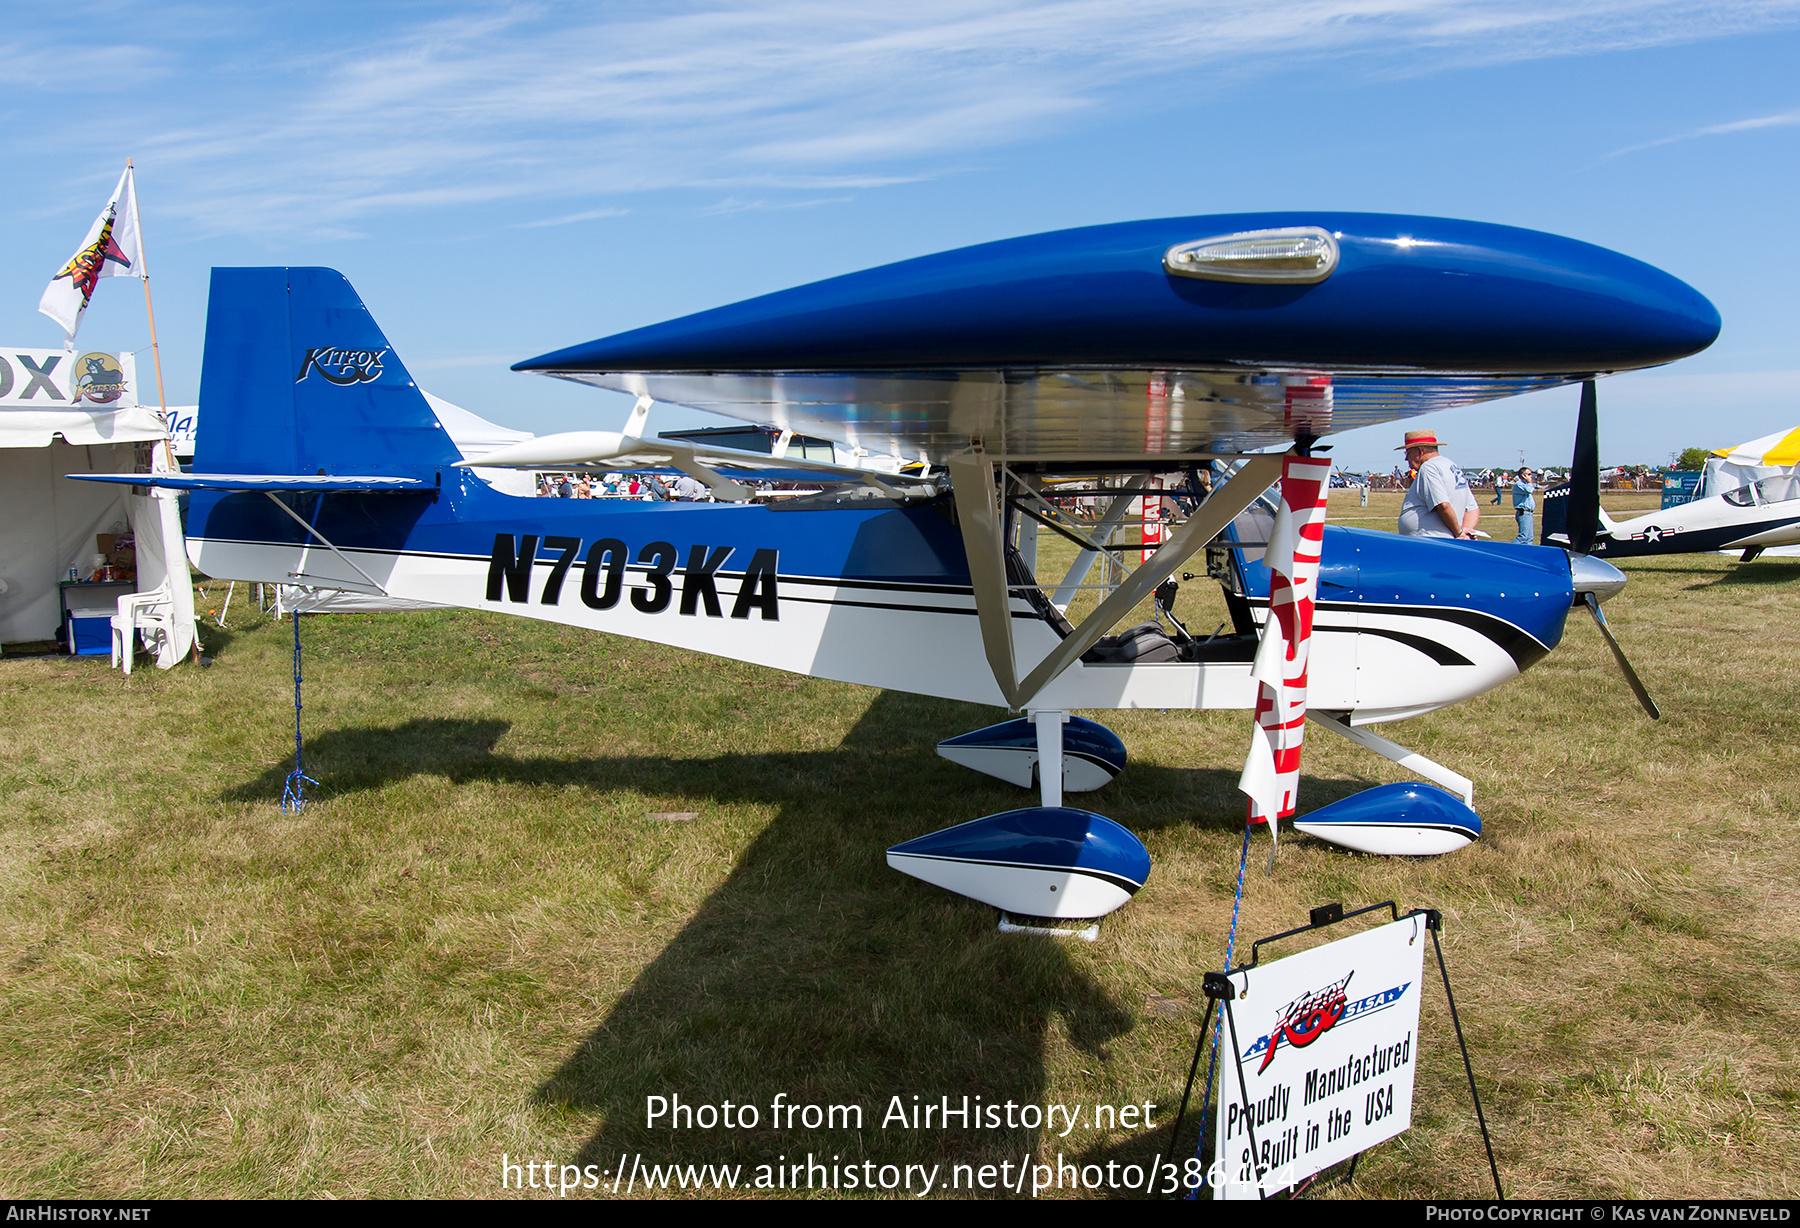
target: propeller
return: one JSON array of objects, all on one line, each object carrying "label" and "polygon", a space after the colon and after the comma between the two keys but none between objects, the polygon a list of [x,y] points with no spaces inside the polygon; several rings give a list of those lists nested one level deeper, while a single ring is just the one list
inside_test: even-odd
[{"label": "propeller", "polygon": [[1580,599],[1593,617],[1604,637],[1618,665],[1642,708],[1651,719],[1660,719],[1661,712],[1628,660],[1602,611],[1599,598],[1592,590],[1580,593]]},{"label": "propeller", "polygon": [[1609,563],[1589,556],[1600,527],[1599,480],[1599,459],[1597,433],[1597,398],[1593,380],[1583,382],[1567,499],[1566,524],[1576,602],[1588,610],[1604,637],[1620,669],[1644,712],[1653,720],[1661,718],[1661,712],[1627,658],[1602,611],[1600,603],[1623,589],[1627,576]]},{"label": "propeller", "polygon": [[1589,554],[1599,530],[1599,459],[1597,435],[1597,400],[1594,380],[1583,381],[1570,476],[1570,488],[1568,493],[1566,528],[1571,552],[1585,556]]}]

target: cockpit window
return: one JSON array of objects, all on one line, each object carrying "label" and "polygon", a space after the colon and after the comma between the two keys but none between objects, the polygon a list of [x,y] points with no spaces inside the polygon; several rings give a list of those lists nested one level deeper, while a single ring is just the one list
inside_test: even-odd
[{"label": "cockpit window", "polygon": [[1749,507],[1754,506],[1755,484],[1743,486],[1731,491],[1723,493],[1721,497],[1730,505],[1742,507]]},{"label": "cockpit window", "polygon": [[1236,542],[1251,549],[1252,554],[1260,560],[1261,548],[1267,544],[1275,517],[1275,511],[1265,498],[1260,498],[1236,517],[1232,523]]},{"label": "cockpit window", "polygon": [[1754,484],[1757,489],[1759,502],[1766,504],[1800,499],[1800,478],[1793,474],[1780,474],[1763,479]]}]

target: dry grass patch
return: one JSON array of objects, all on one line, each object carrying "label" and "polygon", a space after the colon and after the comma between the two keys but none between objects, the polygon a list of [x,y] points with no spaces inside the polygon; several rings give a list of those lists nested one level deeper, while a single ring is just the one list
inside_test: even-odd
[{"label": "dry grass patch", "polygon": [[[1167,1143],[1167,1132],[882,1131],[887,1098],[942,1095],[1070,1104],[1176,1103],[1198,1021],[1199,975],[1220,962],[1235,880],[1242,803],[1233,786],[1249,733],[1243,714],[1095,713],[1125,737],[1134,766],[1086,803],[1138,831],[1156,862],[1150,885],[1087,946],[997,936],[990,911],[887,870],[881,852],[895,841],[1019,804],[1023,794],[936,758],[936,740],[999,718],[994,711],[810,680],[523,620],[451,611],[308,619],[307,768],[322,784],[300,817],[275,808],[293,750],[289,630],[254,616],[208,638],[218,664],[122,677],[92,660],[0,659],[0,1196],[498,1196],[501,1155],[613,1167],[619,1155],[753,1164],[808,1151],[900,1163],[994,1162],[1034,1153],[1141,1161]],[[1271,878],[1254,848],[1241,932],[1245,939],[1290,927],[1325,900],[1443,907],[1448,953],[1509,1192],[1551,1196],[1791,1196],[1800,1165],[1796,782],[1786,763],[1800,650],[1800,562],[1682,556],[1629,564],[1633,584],[1608,610],[1668,720],[1643,720],[1593,628],[1572,619],[1564,646],[1524,678],[1474,702],[1399,726],[1401,740],[1473,777],[1488,837],[1439,861],[1381,861],[1290,838]],[[1369,1155],[1347,1196],[1483,1195],[1486,1169],[1440,998],[1428,993],[1415,1129]],[[862,1104],[863,1129],[648,1131],[644,1097],[677,1093],[690,1102]],[[1312,737],[1303,798],[1312,807],[1402,774],[1339,739]],[[1196,624],[1213,596],[1190,583]]]}]

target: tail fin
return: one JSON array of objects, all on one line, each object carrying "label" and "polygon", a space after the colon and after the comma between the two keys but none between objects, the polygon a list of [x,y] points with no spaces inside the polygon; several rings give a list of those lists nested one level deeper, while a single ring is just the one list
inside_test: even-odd
[{"label": "tail fin", "polygon": [[380,475],[432,480],[433,471],[461,460],[459,451],[347,279],[334,270],[322,268],[214,268],[212,276],[201,387],[200,429],[194,469],[199,474]]}]

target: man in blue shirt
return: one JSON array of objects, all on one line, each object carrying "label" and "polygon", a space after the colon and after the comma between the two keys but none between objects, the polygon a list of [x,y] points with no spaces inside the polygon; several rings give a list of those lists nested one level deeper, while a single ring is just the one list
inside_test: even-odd
[{"label": "man in blue shirt", "polygon": [[1518,531],[1514,544],[1534,544],[1534,514],[1535,508],[1533,474],[1528,468],[1520,468],[1512,488],[1512,499]]}]

